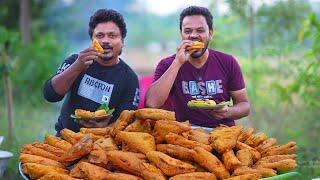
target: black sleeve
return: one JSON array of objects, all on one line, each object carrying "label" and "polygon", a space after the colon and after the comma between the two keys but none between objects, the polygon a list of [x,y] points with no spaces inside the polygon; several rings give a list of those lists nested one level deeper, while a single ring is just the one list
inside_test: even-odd
[{"label": "black sleeve", "polygon": [[[138,78],[136,74],[132,72],[124,81],[126,82],[126,86],[125,90],[126,90],[123,94],[121,102],[120,102],[118,107],[116,107],[114,114],[114,118],[115,118],[119,117],[120,113],[124,110],[136,110],[138,106],[139,102],[139,83]],[[117,119],[113,119],[114,122]]]},{"label": "black sleeve", "polygon": [[52,85],[51,79],[56,75],[61,73],[65,70],[76,60],[78,56],[77,54],[73,54],[66,59],[64,61],[60,66],[57,71],[56,74],[46,81],[43,88],[43,95],[45,99],[49,102],[57,102],[62,100],[64,96],[57,93],[54,89]]}]

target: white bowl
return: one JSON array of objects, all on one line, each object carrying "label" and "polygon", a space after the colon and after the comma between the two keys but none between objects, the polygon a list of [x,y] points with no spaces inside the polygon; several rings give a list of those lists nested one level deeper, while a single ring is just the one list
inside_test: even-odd
[{"label": "white bowl", "polygon": [[0,178],[2,177],[5,170],[7,166],[9,159],[14,155],[10,152],[6,151],[0,151]]}]

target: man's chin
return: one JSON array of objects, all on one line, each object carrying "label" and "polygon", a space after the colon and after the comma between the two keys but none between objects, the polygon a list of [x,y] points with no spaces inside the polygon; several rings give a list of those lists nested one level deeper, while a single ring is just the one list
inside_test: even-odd
[{"label": "man's chin", "polygon": [[204,53],[205,53],[206,49],[203,49],[196,51],[190,54],[191,57],[196,59],[197,58],[201,57]]}]

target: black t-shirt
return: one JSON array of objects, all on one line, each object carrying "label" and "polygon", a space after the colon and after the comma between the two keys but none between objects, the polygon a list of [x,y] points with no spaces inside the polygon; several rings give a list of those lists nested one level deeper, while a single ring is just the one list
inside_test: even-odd
[{"label": "black t-shirt", "polygon": [[[95,111],[101,104],[106,103],[108,104],[109,108],[116,108],[110,123],[114,122],[122,111],[127,109],[130,110],[136,110],[139,102],[139,85],[138,78],[134,71],[121,59],[118,64],[111,66],[103,66],[95,61],[89,67],[86,71],[82,72],[73,83],[66,95],[58,120],[55,126],[56,131],[59,133],[61,129],[66,128],[70,129],[76,132],[78,132],[81,127],[81,125],[73,120],[70,116],[78,108],[91,111]],[[56,93],[51,83],[51,78],[45,83],[43,92],[45,99],[50,102],[55,102],[60,101],[65,97]],[[78,55],[74,54],[66,59],[58,69],[57,75],[65,70],[77,59]]]}]

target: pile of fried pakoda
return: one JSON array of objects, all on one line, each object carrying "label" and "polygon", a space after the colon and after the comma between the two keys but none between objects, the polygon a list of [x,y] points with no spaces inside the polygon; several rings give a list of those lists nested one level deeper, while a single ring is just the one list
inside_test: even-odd
[{"label": "pile of fried pakoda", "polygon": [[101,128],[83,128],[77,133],[64,128],[60,133],[61,137],[46,135],[43,143],[36,142],[32,144],[27,144],[22,148],[20,158],[24,172],[32,179],[53,180],[63,179],[67,180],[80,179],[96,180],[109,179],[126,180],[135,179],[158,180],[167,179],[173,180],[192,179],[220,179],[237,180],[256,179],[274,176],[280,171],[285,172],[293,169],[297,166],[294,153],[297,148],[296,143],[292,142],[278,146],[276,138],[269,138],[263,133],[256,133],[253,128],[219,126],[211,132],[207,132],[201,128],[191,129],[189,122],[176,122],[174,112],[157,109],[146,108],[133,111],[124,110],[118,119],[111,127]]}]

